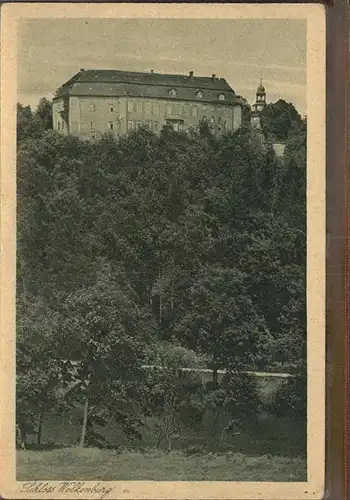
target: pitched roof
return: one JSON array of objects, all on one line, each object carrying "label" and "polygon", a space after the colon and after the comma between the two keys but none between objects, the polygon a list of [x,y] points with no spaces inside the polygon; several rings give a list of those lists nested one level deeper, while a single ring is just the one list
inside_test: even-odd
[{"label": "pitched roof", "polygon": [[175,99],[186,100],[196,100],[195,92],[202,89],[203,95],[202,101],[214,101],[219,99],[219,94],[225,92],[225,102],[233,103],[237,101],[233,90],[224,78],[209,77],[194,77],[196,76],[161,74],[152,72],[148,73],[132,72],[116,70],[81,70],[59,88],[55,97],[60,97],[67,94],[77,96],[128,96],[158,98],[169,98],[169,90],[175,87],[177,94]]}]

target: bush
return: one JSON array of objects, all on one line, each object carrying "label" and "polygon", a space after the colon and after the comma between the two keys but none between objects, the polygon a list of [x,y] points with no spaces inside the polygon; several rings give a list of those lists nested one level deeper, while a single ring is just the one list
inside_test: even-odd
[{"label": "bush", "polygon": [[287,416],[293,418],[303,420],[307,418],[307,382],[306,375],[307,374],[291,378],[284,382],[278,387],[273,396],[271,402],[268,406],[268,411],[273,414],[279,417]]},{"label": "bush", "polygon": [[229,372],[224,377],[221,385],[211,391],[207,386],[207,392],[205,396],[206,407],[210,415],[212,433],[212,437],[219,438],[221,444],[230,435],[240,432],[240,429],[245,425],[256,421],[260,413],[261,403],[258,385],[256,379],[252,376],[247,374],[235,372]]},{"label": "bush", "polygon": [[255,420],[260,412],[261,404],[260,394],[256,378],[256,377],[248,374],[231,372],[226,374],[223,380],[223,387],[225,390],[225,407],[228,414],[239,424],[251,420]]},{"label": "bush", "polygon": [[146,425],[156,439],[156,447],[159,448],[165,443],[169,452],[173,442],[181,437],[185,429],[190,428],[199,431],[201,424],[205,407],[202,403],[202,386],[200,378],[197,373],[184,372],[172,365],[170,358],[168,366],[149,370],[144,375],[144,398],[141,413],[146,417]]}]

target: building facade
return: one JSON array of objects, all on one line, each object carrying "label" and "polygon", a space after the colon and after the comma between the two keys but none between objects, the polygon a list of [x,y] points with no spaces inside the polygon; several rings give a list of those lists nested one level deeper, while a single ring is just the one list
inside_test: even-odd
[{"label": "building facade", "polygon": [[58,89],[53,101],[53,129],[64,134],[75,134],[84,139],[98,139],[102,134],[110,133],[116,136],[121,136],[144,125],[157,134],[165,124],[172,125],[175,130],[186,130],[190,128],[198,128],[201,122],[206,122],[214,134],[221,134],[235,130],[241,126],[243,101],[223,78],[217,78],[214,74],[210,77],[195,77],[192,71],[187,75],[177,75],[159,74],[152,71],[148,73],[140,73],[115,70],[86,70],[82,69]]}]

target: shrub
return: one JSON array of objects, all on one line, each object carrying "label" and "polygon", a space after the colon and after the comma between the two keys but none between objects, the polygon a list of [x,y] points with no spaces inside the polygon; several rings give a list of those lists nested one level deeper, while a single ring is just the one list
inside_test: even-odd
[{"label": "shrub", "polygon": [[304,374],[299,376],[291,378],[281,384],[276,390],[268,407],[269,412],[279,417],[288,416],[297,419],[306,419],[307,413],[307,385],[306,374]]},{"label": "shrub", "polygon": [[256,380],[253,376],[242,373],[234,372],[229,372],[224,377],[221,385],[211,391],[207,385],[207,392],[205,396],[206,407],[210,415],[210,425],[212,437],[219,438],[221,444],[225,440],[229,434],[234,434],[242,428],[245,424],[256,420],[260,412],[261,404],[258,386]]},{"label": "shrub", "polygon": [[255,420],[260,412],[261,404],[260,394],[257,382],[256,377],[248,374],[235,372],[228,372],[223,379],[223,387],[225,391],[225,399],[224,403],[226,411],[239,425],[250,420]]}]

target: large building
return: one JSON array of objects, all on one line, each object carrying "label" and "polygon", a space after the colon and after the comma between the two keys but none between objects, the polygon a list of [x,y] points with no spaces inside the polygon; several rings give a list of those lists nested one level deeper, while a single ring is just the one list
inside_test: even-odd
[{"label": "large building", "polygon": [[119,137],[143,125],[158,133],[165,124],[171,124],[175,130],[184,130],[198,127],[201,122],[207,122],[214,134],[220,134],[238,129],[242,123],[242,110],[245,101],[236,94],[224,78],[217,78],[214,74],[210,77],[195,77],[192,71],[187,75],[158,74],[153,71],[146,73],[111,70],[86,70],[82,69],[59,88],[53,100],[53,129],[66,134],[71,133],[86,139],[95,139],[108,132]]}]

